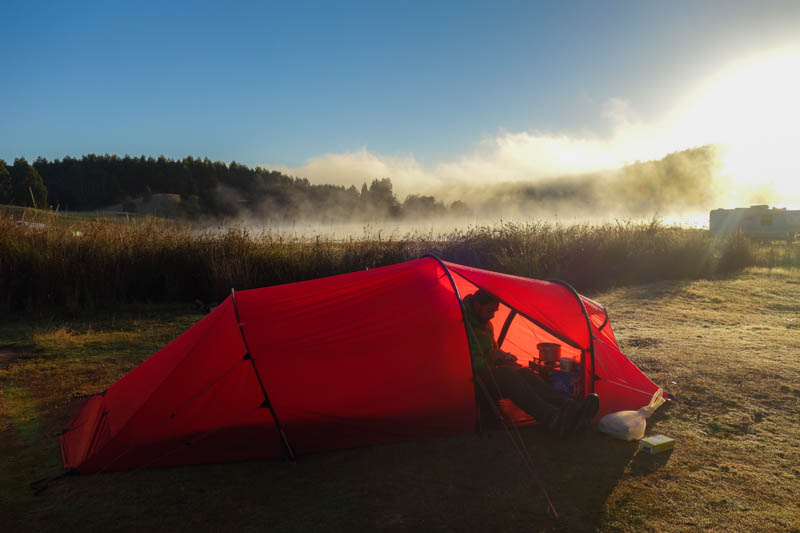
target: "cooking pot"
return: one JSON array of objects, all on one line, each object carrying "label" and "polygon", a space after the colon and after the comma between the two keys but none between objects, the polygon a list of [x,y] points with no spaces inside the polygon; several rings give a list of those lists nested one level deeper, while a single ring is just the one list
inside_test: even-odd
[{"label": "cooking pot", "polygon": [[538,343],[537,346],[539,353],[539,357],[540,361],[547,363],[554,363],[560,360],[561,357],[560,352],[561,345],[556,343]]}]

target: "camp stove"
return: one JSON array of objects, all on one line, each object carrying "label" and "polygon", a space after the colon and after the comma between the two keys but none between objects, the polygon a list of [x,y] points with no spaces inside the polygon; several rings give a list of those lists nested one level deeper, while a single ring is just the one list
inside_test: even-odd
[{"label": "camp stove", "polygon": [[567,397],[580,398],[584,397],[583,382],[583,375],[581,371],[581,366],[577,366],[573,365],[569,371],[559,367],[559,362],[551,361],[543,361],[537,357],[528,362],[528,367],[544,381],[553,386],[553,388],[561,392]]},{"label": "camp stove", "polygon": [[539,357],[533,358],[529,363],[529,367],[535,372],[539,374],[542,379],[549,383],[552,378],[552,373],[559,364],[561,356],[561,346],[556,343],[538,343],[537,348]]},{"label": "camp stove", "polygon": [[539,358],[534,358],[529,361],[528,365],[531,370],[539,375],[546,382],[550,383],[552,378],[552,372],[558,367],[559,363],[558,361],[547,360],[543,360]]}]

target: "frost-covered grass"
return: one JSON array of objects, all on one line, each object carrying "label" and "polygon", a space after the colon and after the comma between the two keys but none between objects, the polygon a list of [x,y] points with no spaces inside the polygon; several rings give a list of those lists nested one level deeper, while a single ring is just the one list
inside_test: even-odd
[{"label": "frost-covered grass", "polygon": [[97,394],[202,317],[189,306],[130,306],[100,313],[64,310],[23,314],[0,322],[0,515],[7,531],[81,530],[90,531],[346,530],[547,531],[559,525],[565,531],[791,531],[799,529],[796,489],[800,476],[798,401],[800,397],[800,272],[796,269],[749,269],[737,274],[708,280],[673,280],[618,288],[593,295],[608,308],[621,349],[657,383],[676,396],[648,420],[648,435],[663,433],[677,440],[674,451],[655,456],[637,453],[635,445],[592,432],[574,440],[557,440],[536,427],[520,431],[563,521],[558,525],[547,513],[545,501],[503,430],[305,456],[295,464],[271,461],[146,470],[66,477],[36,497],[27,483],[62,472],[57,434],[89,394]]}]

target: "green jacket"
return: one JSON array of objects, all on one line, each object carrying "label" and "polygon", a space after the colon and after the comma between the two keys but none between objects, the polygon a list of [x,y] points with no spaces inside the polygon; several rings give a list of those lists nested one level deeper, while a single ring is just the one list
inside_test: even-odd
[{"label": "green jacket", "polygon": [[472,295],[468,295],[463,300],[468,328],[470,352],[472,359],[472,363],[474,371],[481,371],[488,370],[488,366],[486,358],[489,354],[498,349],[493,326],[491,322],[481,323],[478,317],[476,316],[472,307]]}]

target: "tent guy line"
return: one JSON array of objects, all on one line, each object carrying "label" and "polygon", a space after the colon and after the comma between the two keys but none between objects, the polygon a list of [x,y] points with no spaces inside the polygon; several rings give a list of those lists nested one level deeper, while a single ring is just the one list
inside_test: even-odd
[{"label": "tent guy line", "polygon": [[[473,369],[474,379],[479,389],[491,407],[492,411],[501,423],[504,430],[515,448],[528,472],[543,494],[550,510],[555,518],[559,520],[559,514],[552,501],[543,480],[539,474],[532,455],[525,443],[517,425],[508,423],[499,408],[492,399],[492,395],[484,382]],[[465,324],[472,342],[479,346],[474,330],[467,319],[462,298],[458,295]],[[503,393],[490,366],[488,371],[495,389],[503,397]],[[485,358],[486,354],[481,350],[481,355]],[[457,287],[454,286],[458,294]]]},{"label": "tent guy line", "polygon": [[[530,450],[526,446],[518,427],[514,425],[510,428],[499,408],[492,400],[492,396],[488,390],[486,385],[472,366],[473,379],[491,407],[495,415],[500,421],[512,444],[519,454],[523,464],[526,468],[534,481],[540,489],[547,502],[549,508],[555,518],[559,520],[559,514],[552,501],[543,480],[539,474]],[[449,268],[440,258],[432,254],[427,254],[423,257],[430,257],[436,260],[440,264],[447,276],[458,300],[462,318],[468,338],[468,343],[480,346],[466,312],[463,298]],[[490,367],[489,373],[496,389],[502,397],[503,393]],[[507,332],[510,322],[508,318],[503,330]],[[480,423],[480,410],[477,410],[477,423]],[[517,314],[514,308],[510,316]],[[472,358],[470,356],[470,364],[474,365]],[[483,357],[487,355],[482,352]]]}]

